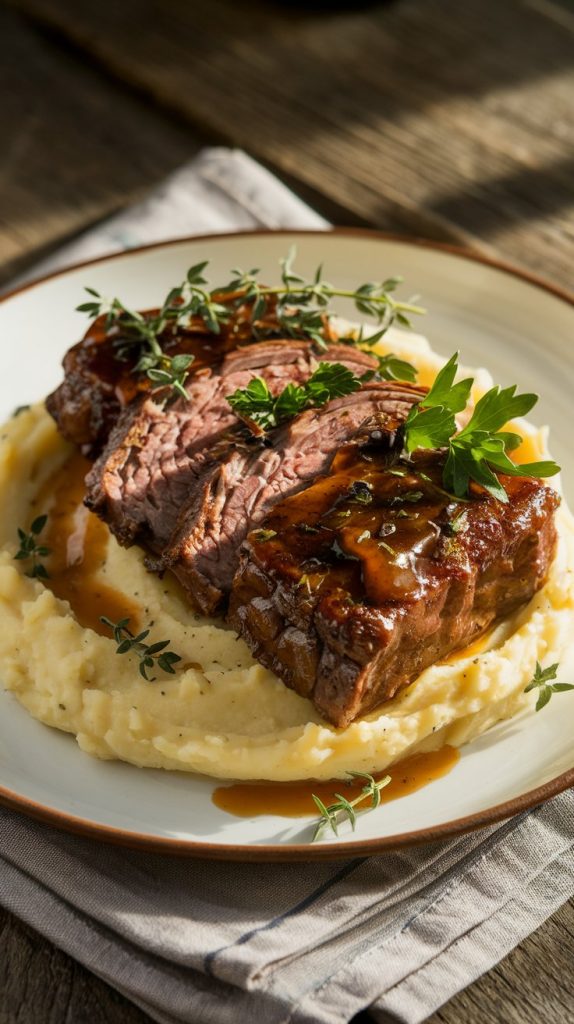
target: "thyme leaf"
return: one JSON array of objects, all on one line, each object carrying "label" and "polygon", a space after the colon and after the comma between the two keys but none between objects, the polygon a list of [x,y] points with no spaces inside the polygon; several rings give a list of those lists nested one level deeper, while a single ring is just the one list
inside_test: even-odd
[{"label": "thyme leaf", "polygon": [[[241,280],[249,280],[249,297],[257,300],[273,300],[276,304],[276,313],[280,325],[290,337],[311,337],[322,350],[326,347],[324,333],[325,323],[332,315],[328,310],[331,299],[340,297],[352,300],[358,311],[373,318],[380,328],[379,332],[370,338],[364,339],[361,332],[358,339],[345,339],[359,345],[373,346],[395,321],[406,327],[410,327],[409,315],[423,314],[425,310],[413,302],[399,301],[391,294],[401,282],[401,277],[389,278],[381,282],[367,282],[353,289],[336,288],[324,278],[322,265],[318,266],[310,280],[306,280],[293,269],[297,249],[293,246],[286,257],[281,260],[281,286],[267,287],[258,284],[253,274],[237,277],[233,284]],[[400,360],[390,355],[382,368],[382,372],[401,373]],[[404,364],[410,374],[414,372],[410,364]],[[415,379],[410,376],[400,379]],[[391,376],[384,379],[397,379]]]},{"label": "thyme leaf", "polygon": [[[105,298],[93,287],[84,288],[90,298],[75,308],[93,318],[105,316],[105,332],[118,331],[116,357],[123,360],[132,345],[140,346],[140,357],[133,372],[144,372],[153,383],[183,397],[187,397],[184,386],[193,357],[181,355],[170,356],[162,349],[161,336],[169,324],[186,327],[193,318],[199,318],[210,332],[218,335],[240,307],[250,304],[250,316],[254,337],[259,338],[279,330],[288,337],[309,339],[320,352],[327,349],[327,328],[332,314],[328,307],[332,298],[341,297],[353,300],[357,309],[373,317],[381,329],[370,338],[346,339],[361,347],[371,348],[394,322],[409,326],[408,316],[426,312],[415,303],[399,301],[391,294],[400,282],[400,278],[390,278],[380,283],[366,283],[353,290],[336,288],[323,278],[321,265],[307,282],[293,268],[296,251],[293,247],[281,262],[281,285],[268,287],[258,281],[259,268],[246,271],[234,268],[232,280],[226,285],[210,290],[205,274],[210,261],[204,260],[190,267],[183,282],[170,290],[157,313],[141,313],[128,307],[118,298]],[[378,376],[383,379],[415,380],[415,370],[409,364],[391,354],[379,357]],[[261,319],[268,313],[272,314],[266,322]]]},{"label": "thyme leaf", "polygon": [[574,685],[562,683],[553,683],[550,681],[556,679],[559,663],[556,663],[543,670],[539,662],[537,662],[534,675],[531,681],[526,687],[524,691],[526,693],[537,687],[539,691],[535,709],[537,712],[547,705],[554,692],[562,692],[574,689]]},{"label": "thyme leaf", "polygon": [[162,348],[159,338],[169,322],[186,323],[191,315],[203,315],[210,328],[219,330],[217,317],[229,312],[222,306],[218,310],[201,285],[205,282],[201,274],[206,263],[190,268],[185,282],[170,290],[157,314],[144,314],[130,309],[117,298],[107,300],[91,287],[85,289],[95,300],[77,306],[77,311],[86,312],[92,319],[105,314],[105,328],[108,333],[115,327],[120,333],[119,342],[116,346],[116,358],[122,360],[133,345],[139,346],[139,358],[134,367],[134,373],[144,372],[151,381],[160,387],[165,387],[187,399],[184,385],[195,356],[181,353],[170,357]]},{"label": "thyme leaf", "polygon": [[191,355],[178,354],[167,361],[165,367],[162,361],[159,368],[155,366],[147,368],[147,375],[150,380],[160,386],[170,388],[186,400],[188,396],[184,386],[188,375],[188,370],[195,357]]},{"label": "thyme leaf", "polygon": [[272,539],[277,536],[277,531],[270,529],[266,529],[263,528],[255,530],[253,535],[255,539],[259,542],[266,542]]},{"label": "thyme leaf", "polygon": [[149,682],[155,681],[156,676],[150,677],[147,674],[148,669],[153,669],[156,663],[165,672],[169,674],[175,674],[174,664],[182,660],[180,655],[165,649],[169,647],[170,640],[156,642],[150,645],[145,643],[150,632],[150,627],[134,636],[129,629],[130,618],[121,619],[116,623],[106,617],[102,616],[99,620],[111,629],[117,646],[116,654],[134,653],[139,659],[139,670],[144,679]]},{"label": "thyme leaf", "polygon": [[387,775],[383,779],[376,781],[373,776],[366,773],[354,772],[347,772],[351,778],[366,781],[360,793],[355,799],[350,801],[342,795],[337,793],[335,802],[327,806],[316,794],[312,794],[312,798],[319,812],[319,817],[316,823],[311,842],[315,841],[322,835],[324,828],[330,828],[334,834],[338,836],[338,829],[342,819],[350,821],[352,830],[355,830],[357,816],[355,808],[366,800],[370,799],[370,807],[362,809],[366,811],[376,809],[381,803],[381,790],[391,782],[391,777]]},{"label": "thyme leaf", "polygon": [[50,575],[43,563],[37,560],[51,555],[51,548],[38,543],[38,538],[45,528],[48,519],[48,515],[40,515],[32,521],[29,534],[18,527],[17,531],[20,547],[13,559],[18,560],[32,560],[31,568],[26,571],[25,575],[31,578],[47,579]]},{"label": "thyme leaf", "polygon": [[351,483],[348,491],[349,497],[355,501],[365,505],[372,503],[374,499],[372,486],[369,482],[362,480],[356,480]]}]

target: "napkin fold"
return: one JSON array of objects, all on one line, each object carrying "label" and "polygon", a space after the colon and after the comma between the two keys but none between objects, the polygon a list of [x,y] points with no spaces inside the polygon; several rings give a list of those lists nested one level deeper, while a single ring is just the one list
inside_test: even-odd
[{"label": "napkin fold", "polygon": [[[116,848],[57,831],[7,810],[0,810],[0,903],[132,1000],[162,1024],[252,1024],[344,1024],[367,1006],[376,1022],[416,1024],[491,967],[574,893],[574,797],[571,790],[526,814],[458,839],[349,861],[272,864],[239,864],[179,859]],[[150,198],[90,231],[33,269],[35,276],[77,261],[168,237],[258,227],[329,227],[324,221],[243,152],[209,148],[169,178]]]},{"label": "napkin fold", "polygon": [[18,278],[10,287],[82,261],[93,259],[123,250],[157,242],[196,234],[223,233],[240,230],[294,228],[320,229],[329,227],[328,222],[304,203],[263,167],[241,150],[210,146],[173,173],[141,202],[115,215],[57,250]]}]

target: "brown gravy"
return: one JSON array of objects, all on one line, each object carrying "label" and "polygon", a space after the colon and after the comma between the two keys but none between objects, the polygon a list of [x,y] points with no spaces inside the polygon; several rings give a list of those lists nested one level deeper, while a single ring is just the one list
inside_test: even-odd
[{"label": "brown gravy", "polygon": [[[250,817],[273,814],[286,817],[302,817],[316,815],[317,810],[311,795],[316,794],[327,805],[335,801],[337,792],[351,800],[360,794],[363,785],[360,781],[349,783],[343,780],[332,780],[326,783],[309,781],[290,783],[240,783],[219,787],[213,792],[212,801],[217,807],[238,817]],[[398,762],[386,772],[380,773],[378,779],[390,773],[392,781],[381,792],[381,802],[386,803],[414,792],[449,773],[461,757],[457,749],[447,745],[439,750],[415,755]]]},{"label": "brown gravy", "polygon": [[116,589],[103,583],[98,575],[104,562],[109,533],[107,526],[83,505],[85,490],[84,480],[91,464],[79,454],[73,454],[45,484],[36,502],[39,511],[49,512],[49,520],[40,541],[50,548],[50,554],[44,561],[50,577],[43,582],[58,598],[69,602],[74,616],[81,626],[90,628],[102,635],[110,636],[110,630],[100,622],[100,616],[104,615],[114,621],[129,617],[131,631],[138,630],[140,614],[137,605]]},{"label": "brown gravy", "polygon": [[491,631],[481,636],[468,645],[451,653],[436,663],[439,665],[448,665],[457,663],[460,660],[477,656],[485,652],[492,638],[492,632]]}]

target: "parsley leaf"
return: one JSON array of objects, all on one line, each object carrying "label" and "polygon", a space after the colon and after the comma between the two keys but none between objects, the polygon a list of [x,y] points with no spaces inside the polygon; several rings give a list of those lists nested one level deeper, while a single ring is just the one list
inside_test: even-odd
[{"label": "parsley leaf", "polygon": [[239,416],[250,419],[264,427],[271,425],[273,415],[274,399],[265,380],[259,377],[254,377],[244,389],[238,389],[232,394],[225,398]]},{"label": "parsley leaf", "polygon": [[508,502],[508,496],[496,473],[514,476],[543,478],[552,476],[559,472],[559,467],[551,460],[516,465],[507,455],[521,443],[520,435],[500,429],[511,419],[527,414],[537,402],[536,394],[516,395],[516,385],[502,389],[498,386],[493,387],[479,400],[469,421],[463,429],[457,433],[455,415],[466,407],[474,380],[470,378],[454,383],[458,367],[458,353],[455,353],[439,373],[430,391],[417,405],[412,407],[405,423],[405,446],[408,453],[420,449],[447,449],[447,456],[443,472],[443,481],[446,489],[457,497],[468,497],[471,480],[477,483],[500,502]]},{"label": "parsley leaf", "polygon": [[458,368],[458,352],[453,355],[439,372],[431,388],[423,400],[425,408],[443,407],[454,414],[463,410],[467,405],[473,382],[473,378],[468,378],[456,384],[454,382]]},{"label": "parsley leaf", "polygon": [[418,448],[435,449],[443,447],[457,428],[453,414],[447,409],[442,406],[421,410],[417,405],[410,410],[405,426],[405,440],[407,451],[412,452]]},{"label": "parsley leaf", "polygon": [[405,424],[405,439],[407,451],[411,452],[418,448],[428,448],[433,449],[444,447],[456,430],[455,414],[465,408],[469,399],[473,381],[470,377],[454,385],[455,378],[458,368],[458,353],[455,353],[440,371],[427,395],[416,405],[411,408]]},{"label": "parsley leaf", "polygon": [[361,380],[342,364],[334,363],[320,363],[316,370],[303,385],[288,384],[278,396],[274,397],[271,393],[266,382],[261,378],[257,377],[250,381],[246,388],[238,390],[227,397],[227,401],[238,415],[257,424],[264,429],[269,429],[295,416],[307,408],[322,406],[332,399],[343,396],[361,388]]},{"label": "parsley leaf", "polygon": [[484,431],[491,433],[499,430],[511,419],[525,415],[534,407],[539,397],[532,393],[521,395],[516,395],[516,385],[503,389],[497,386],[489,390],[478,402],[471,418],[467,425],[461,432],[461,436],[478,431]]}]

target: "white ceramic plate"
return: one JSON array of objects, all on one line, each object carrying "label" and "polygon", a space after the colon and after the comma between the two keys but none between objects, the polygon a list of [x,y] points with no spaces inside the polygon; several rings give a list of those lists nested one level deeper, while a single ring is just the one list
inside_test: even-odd
[{"label": "white ceramic plate", "polygon": [[[413,291],[421,294],[429,311],[422,328],[435,349],[447,356],[459,348],[464,364],[488,366],[497,381],[541,393],[535,420],[551,425],[553,454],[563,467],[567,498],[574,500],[574,460],[571,437],[574,307],[566,295],[506,267],[474,259],[449,249],[397,240],[368,232],[342,231],[333,233],[261,233],[189,239],[126,253],[53,276],[6,298],[0,306],[0,331],[3,371],[0,383],[0,413],[5,419],[17,405],[40,399],[61,381],[61,356],[84,332],[85,318],[74,311],[86,283],[106,294],[120,294],[127,304],[139,308],[153,306],[193,263],[209,257],[214,281],[224,280],[232,266],[261,267],[264,280],[276,277],[278,260],[293,242],[298,246],[298,269],[305,275],[323,261],[326,277],[343,287],[400,273]],[[342,828],[340,837],[310,846],[309,822],[275,817],[235,818],[217,809],[210,801],[215,782],[193,775],[138,769],[122,763],[97,761],[81,752],[72,738],[35,722],[8,693],[0,693],[0,801],[69,829],[129,845],[204,856],[249,859],[336,857],[372,853],[394,846],[448,836],[497,820],[537,803],[574,783],[574,693],[565,693],[542,713],[499,726],[463,749],[461,760],[448,776],[363,818],[355,835]]]}]

